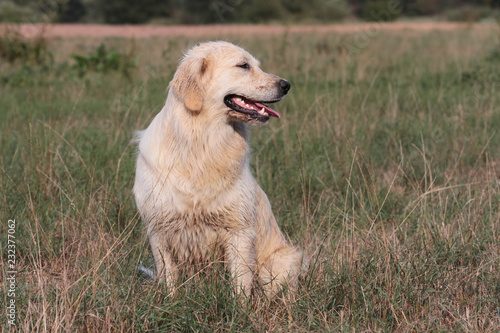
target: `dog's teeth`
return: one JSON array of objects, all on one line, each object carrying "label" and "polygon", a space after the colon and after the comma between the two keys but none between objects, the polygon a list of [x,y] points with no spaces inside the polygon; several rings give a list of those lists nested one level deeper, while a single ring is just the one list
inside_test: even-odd
[{"label": "dog's teeth", "polygon": [[266,113],[264,108],[262,108],[259,112],[260,114],[265,115]]}]

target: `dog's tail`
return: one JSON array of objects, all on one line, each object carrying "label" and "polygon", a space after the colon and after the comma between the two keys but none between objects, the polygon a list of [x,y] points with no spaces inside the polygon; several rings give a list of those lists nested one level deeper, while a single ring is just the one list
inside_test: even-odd
[{"label": "dog's tail", "polygon": [[146,267],[142,265],[138,265],[137,268],[138,270],[150,278],[154,280],[155,278],[155,273],[152,269],[146,268]]}]

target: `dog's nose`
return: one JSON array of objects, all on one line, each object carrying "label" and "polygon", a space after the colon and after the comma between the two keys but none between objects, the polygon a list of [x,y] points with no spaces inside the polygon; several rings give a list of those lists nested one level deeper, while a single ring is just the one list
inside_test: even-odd
[{"label": "dog's nose", "polygon": [[291,85],[287,80],[281,79],[278,84],[283,94],[286,95],[289,90],[291,86]]}]

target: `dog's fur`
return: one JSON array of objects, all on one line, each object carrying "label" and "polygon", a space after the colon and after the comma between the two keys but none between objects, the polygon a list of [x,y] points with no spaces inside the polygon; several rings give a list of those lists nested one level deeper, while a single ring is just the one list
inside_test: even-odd
[{"label": "dog's fur", "polygon": [[265,123],[269,118],[258,118],[230,109],[224,101],[228,95],[236,94],[255,101],[273,102],[282,99],[287,92],[280,88],[281,78],[261,71],[257,60],[243,49],[227,42],[209,42],[200,44],[189,50],[180,64],[171,82],[166,104],[147,129],[138,133],[139,150],[134,191],[137,206],[146,225],[159,279],[173,287],[180,268],[191,272],[214,259],[223,261],[231,273],[236,284],[236,292],[250,295],[255,277],[259,280],[268,295],[272,296],[285,284],[292,288],[296,287],[303,265],[303,252],[289,244],[277,225],[267,197],[252,175],[249,166],[249,142],[246,123],[255,124]]}]

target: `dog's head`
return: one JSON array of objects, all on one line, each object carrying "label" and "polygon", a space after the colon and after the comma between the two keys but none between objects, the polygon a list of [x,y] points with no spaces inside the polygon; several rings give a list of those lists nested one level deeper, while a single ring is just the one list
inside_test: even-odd
[{"label": "dog's head", "polygon": [[195,114],[202,112],[210,113],[210,117],[224,118],[230,121],[237,121],[254,124],[262,124],[267,122],[271,116],[279,118],[281,116],[266,104],[277,102],[284,98],[290,88],[289,82],[277,76],[263,72],[259,67],[260,63],[251,55],[241,48],[226,42],[210,42],[201,44],[188,51],[178,68],[170,85],[176,95],[183,103],[186,109]]}]

